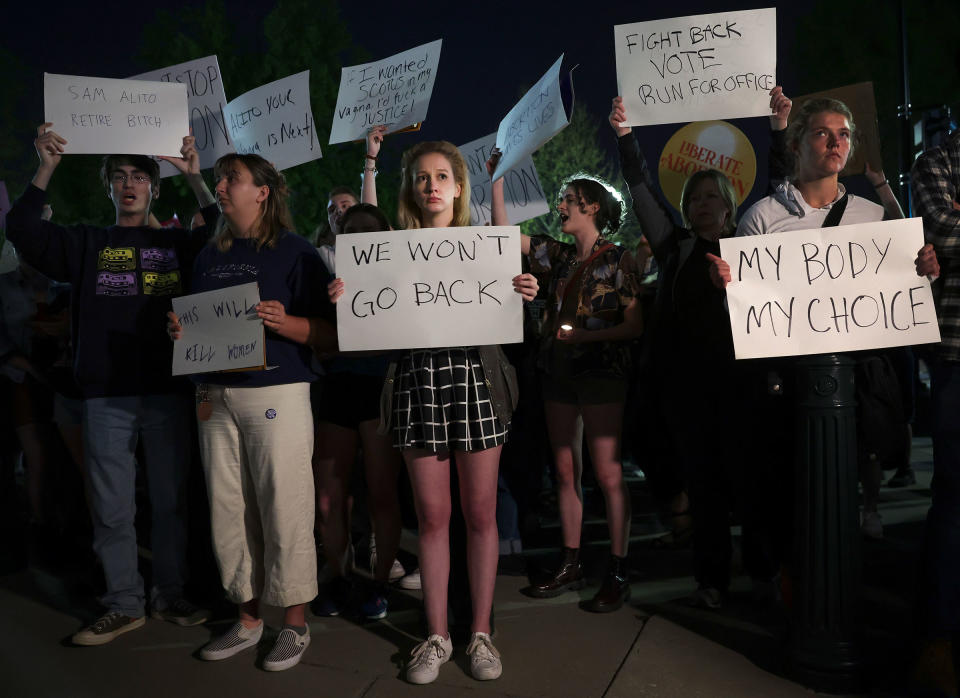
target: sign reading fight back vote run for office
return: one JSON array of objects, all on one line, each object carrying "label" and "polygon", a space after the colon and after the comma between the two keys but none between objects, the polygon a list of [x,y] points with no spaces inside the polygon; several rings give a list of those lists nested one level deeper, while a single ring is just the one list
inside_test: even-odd
[{"label": "sign reading fight back vote run for office", "polygon": [[[227,102],[217,57],[213,55],[133,76],[132,79],[184,84],[187,89],[190,123],[202,169],[212,168],[219,157],[234,151],[229,135],[223,110]],[[170,164],[161,160],[159,164],[161,177],[177,176],[180,171]]]},{"label": "sign reading fight back vote run for office", "polygon": [[53,123],[50,129],[67,140],[64,150],[66,154],[99,154],[122,153],[148,155],[179,156],[183,138],[189,134],[188,102],[186,86],[182,84],[63,75],[44,73],[44,103],[45,121]]},{"label": "sign reading fight back vote run for office", "polygon": [[770,8],[674,18],[614,26],[614,37],[618,85],[627,117],[626,125],[635,126],[769,115],[769,92],[776,84],[776,9]]},{"label": "sign reading fight back vote run for office", "polygon": [[425,120],[438,69],[442,40],[437,40],[381,60],[343,68],[329,140],[329,144],[362,140],[372,126],[387,125],[387,133],[393,133]]},{"label": "sign reading fight back vote run for office", "polygon": [[732,281],[726,288],[736,359],[741,359],[851,351],[939,342],[940,334],[929,281],[916,275],[914,260],[923,243],[922,219],[917,218],[721,239],[721,257],[730,265]]},{"label": "sign reading fight back vote run for office", "polygon": [[223,110],[233,143],[238,153],[252,153],[262,156],[280,170],[322,158],[321,149],[316,137],[310,99],[309,74],[307,70],[261,86],[249,91],[229,102]]},{"label": "sign reading fight back vote run for office", "polygon": [[344,351],[466,346],[521,342],[523,338],[523,316],[522,297],[513,290],[512,278],[521,273],[520,229],[513,226],[484,226],[402,230],[373,233],[341,234],[336,237],[337,274],[344,280],[345,292],[337,304],[337,329],[340,349]]},{"label": "sign reading fight back vote run for office", "polygon": [[174,343],[172,375],[203,373],[225,370],[265,367],[265,352],[263,323],[255,309],[260,300],[258,286],[254,281],[246,284],[184,296],[172,299],[173,312],[178,316],[183,329],[181,338]]}]

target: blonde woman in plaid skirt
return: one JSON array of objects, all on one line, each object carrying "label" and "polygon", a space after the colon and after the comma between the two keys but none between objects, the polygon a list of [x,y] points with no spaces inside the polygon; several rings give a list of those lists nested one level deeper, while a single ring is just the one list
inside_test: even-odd
[{"label": "blonde woman in plaid skirt", "polygon": [[[474,679],[483,680],[499,678],[502,669],[499,654],[490,641],[490,621],[498,557],[498,536],[495,517],[499,456],[506,439],[516,395],[516,375],[498,346],[411,350],[398,362],[392,381],[389,375],[384,394],[391,393],[393,444],[401,449],[411,479],[419,525],[420,567],[429,637],[414,650],[406,672],[407,681],[420,684],[432,682],[453,651],[447,627],[447,590],[450,567],[449,542],[451,453],[458,471],[462,507],[467,529],[467,559],[473,616],[471,640],[467,650]],[[403,154],[398,213],[400,228],[433,228],[470,225],[470,182],[466,164],[458,149],[446,141],[420,143]],[[375,164],[385,129],[379,126],[368,134],[362,198],[365,203],[376,203]],[[515,290],[528,301],[537,295],[537,281],[527,273],[513,279]],[[343,283],[338,279],[329,286],[332,301],[343,294]]]}]

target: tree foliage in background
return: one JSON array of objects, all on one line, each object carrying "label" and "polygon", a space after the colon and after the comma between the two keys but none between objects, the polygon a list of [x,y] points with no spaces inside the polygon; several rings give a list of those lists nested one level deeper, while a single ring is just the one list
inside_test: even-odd
[{"label": "tree foliage in background", "polygon": [[572,243],[572,238],[560,231],[560,221],[554,209],[562,182],[574,173],[583,172],[603,178],[622,194],[628,214],[615,240],[632,249],[636,247],[640,232],[639,226],[630,208],[630,198],[617,167],[612,164],[603,140],[607,139],[612,143],[616,138],[612,131],[601,132],[601,126],[606,123],[581,105],[577,105],[569,125],[532,156],[551,212],[521,224],[522,232],[529,235],[547,235]]}]

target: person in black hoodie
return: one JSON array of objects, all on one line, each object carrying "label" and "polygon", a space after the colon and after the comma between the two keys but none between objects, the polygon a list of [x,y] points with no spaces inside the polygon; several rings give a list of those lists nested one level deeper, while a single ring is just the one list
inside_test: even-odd
[{"label": "person in black hoodie", "polygon": [[[7,215],[7,236],[25,260],[48,277],[72,284],[72,338],[75,349],[75,373],[83,394],[84,466],[87,470],[95,549],[103,567],[107,588],[100,600],[107,612],[72,637],[76,645],[100,645],[144,624],[145,586],[138,569],[138,550],[134,524],[136,467],[134,454],[138,440],[142,440],[152,513],[153,584],[150,593],[152,617],[188,626],[206,621],[207,613],[183,599],[186,539],[185,484],[189,461],[189,407],[171,374],[172,348],[165,332],[165,314],[170,308],[170,297],[186,292],[193,260],[208,237],[206,230],[156,229],[147,226],[151,205],[159,194],[159,167],[153,159],[139,155],[107,155],[99,174],[116,210],[116,224],[106,228],[88,225],[61,226],[41,219],[46,189],[69,144],[46,124],[39,126],[35,145],[40,161],[35,177]],[[199,160],[192,136],[187,136],[181,151],[184,157],[170,160],[184,173],[204,207],[204,219],[211,224],[220,214],[200,175]]]}]

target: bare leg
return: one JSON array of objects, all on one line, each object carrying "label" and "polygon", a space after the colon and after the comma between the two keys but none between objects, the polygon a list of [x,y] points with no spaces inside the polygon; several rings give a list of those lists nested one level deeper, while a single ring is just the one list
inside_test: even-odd
[{"label": "bare leg", "polygon": [[297,605],[286,607],[284,615],[284,624],[299,627],[306,626],[305,611],[307,604],[297,604]]},{"label": "bare leg", "polygon": [[319,441],[315,462],[316,471],[319,475],[318,504],[322,525],[322,538],[327,561],[336,575],[345,575],[344,565],[345,553],[349,540],[349,513],[348,498],[350,474],[356,453],[358,438],[357,432],[334,424],[323,422],[316,427]]},{"label": "bare leg", "polygon": [[392,446],[390,435],[377,434],[378,419],[362,422],[359,426],[360,438],[362,442],[370,511],[378,550],[376,569],[373,574],[377,581],[386,583],[399,547],[401,532],[401,520],[397,485],[399,476],[400,460],[399,452]]},{"label": "bare leg", "polygon": [[548,433],[555,461],[556,481],[559,513],[561,524],[563,545],[570,548],[579,548],[583,513],[581,482],[582,466],[581,448],[583,431],[578,407],[573,404],[545,401],[545,410]]},{"label": "bare leg", "polygon": [[402,452],[410,477],[418,519],[420,567],[428,633],[447,637],[447,591],[450,568],[449,539],[449,527],[451,511],[450,493],[450,471],[449,452],[437,453],[420,449],[407,449]]},{"label": "bare leg", "polygon": [[247,628],[252,628],[256,627],[261,623],[261,619],[259,605],[259,600],[256,598],[238,605],[238,612],[241,623]]},{"label": "bare leg", "polygon": [[605,499],[612,554],[622,557],[626,555],[630,523],[630,500],[629,493],[623,478],[620,454],[623,408],[623,403],[609,403],[598,405],[586,405],[582,407],[584,429],[596,473],[597,480]]},{"label": "bare leg", "polygon": [[496,498],[499,462],[502,445],[480,451],[456,452],[455,458],[459,476],[461,503],[467,531],[467,560],[473,616],[471,631],[489,633],[499,550],[498,532],[496,522]]}]

